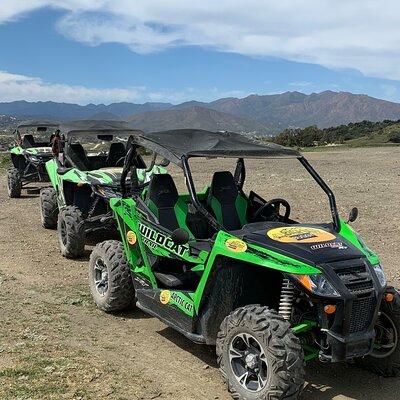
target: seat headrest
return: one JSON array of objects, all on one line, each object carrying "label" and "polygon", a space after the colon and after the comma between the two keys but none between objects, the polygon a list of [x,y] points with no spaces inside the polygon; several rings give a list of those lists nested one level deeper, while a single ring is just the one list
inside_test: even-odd
[{"label": "seat headrest", "polygon": [[74,143],[69,145],[68,150],[68,151],[65,155],[68,161],[73,165],[82,170],[88,170],[90,169],[88,160],[86,154],[86,153],[83,147],[80,143]]},{"label": "seat headrest", "polygon": [[210,188],[210,194],[217,198],[221,203],[235,201],[239,191],[232,174],[230,171],[216,171],[213,176]]},{"label": "seat headrest", "polygon": [[22,141],[22,146],[26,148],[35,147],[35,141],[33,135],[29,134],[25,134]]},{"label": "seat headrest", "polygon": [[125,147],[123,143],[119,142],[113,142],[115,143],[111,143],[109,151],[109,153],[114,152],[119,152],[124,153],[125,151]]},{"label": "seat headrest", "polygon": [[169,207],[174,206],[179,196],[176,186],[170,174],[154,174],[151,178],[149,185],[148,191],[147,198],[154,202],[158,207]]}]

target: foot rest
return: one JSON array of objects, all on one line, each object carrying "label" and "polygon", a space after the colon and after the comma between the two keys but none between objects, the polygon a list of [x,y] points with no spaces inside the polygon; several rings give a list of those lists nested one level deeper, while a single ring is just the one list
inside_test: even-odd
[{"label": "foot rest", "polygon": [[193,272],[179,273],[171,274],[173,273],[167,273],[155,272],[154,274],[161,283],[167,287],[172,288],[183,288],[189,286],[194,283],[197,276]]}]

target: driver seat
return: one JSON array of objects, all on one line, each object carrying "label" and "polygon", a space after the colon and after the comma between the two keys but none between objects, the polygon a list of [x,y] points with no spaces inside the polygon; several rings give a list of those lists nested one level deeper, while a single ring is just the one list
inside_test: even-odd
[{"label": "driver seat", "polygon": [[116,143],[111,143],[108,155],[106,161],[106,167],[118,167],[117,163],[120,159],[125,157],[126,155],[126,150],[124,144],[119,142],[114,142]]},{"label": "driver seat", "polygon": [[90,168],[90,164],[85,151],[83,147],[80,143],[73,143],[68,146],[67,151],[65,154],[66,159],[71,166],[77,168],[82,171],[88,171],[92,168]]},{"label": "driver seat", "polygon": [[22,141],[22,147],[25,148],[32,148],[36,146],[35,141],[33,135],[29,134],[25,134]]},{"label": "driver seat", "polygon": [[207,204],[219,223],[223,225],[225,229],[229,231],[241,229],[247,222],[247,211],[249,203],[247,198],[241,189],[237,185],[231,172],[227,171],[216,171],[213,176],[207,200]]},{"label": "driver seat", "polygon": [[160,225],[169,230],[172,231],[178,228],[184,228],[193,238],[193,235],[187,225],[188,206],[179,196],[177,189],[171,175],[167,174],[153,174],[150,181],[146,198],[146,203],[150,210],[155,214],[159,221]]}]

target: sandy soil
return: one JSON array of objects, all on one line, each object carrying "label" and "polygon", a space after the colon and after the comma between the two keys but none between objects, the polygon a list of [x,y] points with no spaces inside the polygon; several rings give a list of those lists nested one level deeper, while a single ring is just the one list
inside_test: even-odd
[{"label": "sandy soil", "polygon": [[[37,196],[25,196],[20,199],[8,199],[6,195],[4,173],[0,175],[0,399],[224,399],[230,398],[221,382],[215,361],[214,349],[195,345],[157,320],[133,309],[126,314],[106,315],[92,305],[87,282],[87,263],[89,248],[85,259],[75,261],[63,259],[59,253],[55,232],[44,230],[40,224]],[[344,217],[354,204],[360,208],[360,216],[354,225],[373,249],[380,254],[390,280],[399,286],[400,276],[397,267],[400,218],[400,148],[373,148],[309,153],[307,157],[335,191],[340,211]],[[293,215],[304,221],[320,221],[329,219],[324,194],[291,160],[263,162],[252,161],[247,164],[247,188],[251,187],[267,198],[286,197],[293,206]],[[306,367],[308,383],[301,400],[355,399],[360,400],[393,399],[400,390],[400,379],[383,379],[348,365],[324,365],[314,361]],[[195,165],[195,177],[200,186],[210,179],[212,169],[221,162],[214,160]]]}]

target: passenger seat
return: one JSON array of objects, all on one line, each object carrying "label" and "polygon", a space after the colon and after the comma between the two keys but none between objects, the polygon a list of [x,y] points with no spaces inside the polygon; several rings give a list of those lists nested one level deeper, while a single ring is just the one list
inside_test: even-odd
[{"label": "passenger seat", "polygon": [[207,200],[208,207],[212,212],[219,223],[223,225],[225,229],[229,231],[241,229],[247,222],[248,199],[242,191],[238,187],[231,172],[227,171],[216,171],[213,176]]}]

